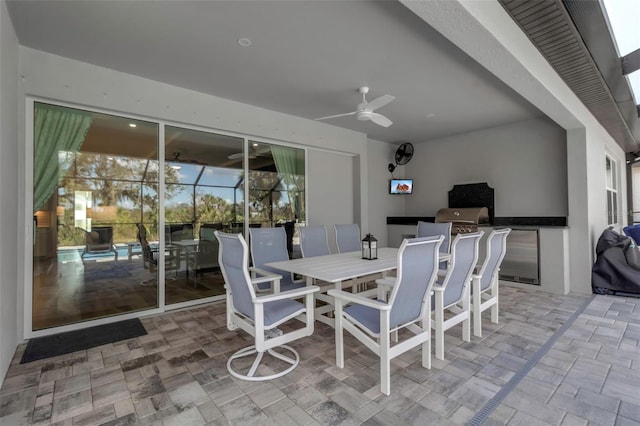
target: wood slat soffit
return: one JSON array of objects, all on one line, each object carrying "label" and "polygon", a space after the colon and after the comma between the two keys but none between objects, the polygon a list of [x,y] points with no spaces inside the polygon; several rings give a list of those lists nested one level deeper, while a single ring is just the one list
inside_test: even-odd
[{"label": "wood slat soffit", "polygon": [[[618,59],[611,57],[607,60],[618,60],[616,70],[609,76],[603,75],[596,61],[574,21],[571,13],[586,13],[580,7],[580,3],[589,3],[598,7],[597,2],[580,2],[553,0],[499,0],[505,9],[565,82],[616,141],[627,152],[639,151],[638,136],[633,133],[625,117],[629,117],[628,111],[621,111],[621,105],[626,104],[636,109],[626,98],[622,103],[620,97],[631,98],[628,86],[622,97],[617,90],[615,97],[608,83],[610,79],[623,78]],[[602,61],[602,52],[609,48],[600,46],[600,61]],[[588,11],[592,15],[597,12],[593,9]],[[615,49],[611,43],[612,51],[615,57]]]}]

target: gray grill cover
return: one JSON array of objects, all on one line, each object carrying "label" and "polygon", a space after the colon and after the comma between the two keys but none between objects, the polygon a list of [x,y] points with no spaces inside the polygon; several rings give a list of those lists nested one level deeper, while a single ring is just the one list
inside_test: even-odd
[{"label": "gray grill cover", "polygon": [[604,231],[600,237],[596,246],[596,250],[597,258],[592,270],[592,284],[593,292],[599,294],[610,294],[618,292],[631,293],[640,293],[640,259],[637,258],[635,251],[639,250],[633,243],[631,238],[620,234],[610,228]]}]

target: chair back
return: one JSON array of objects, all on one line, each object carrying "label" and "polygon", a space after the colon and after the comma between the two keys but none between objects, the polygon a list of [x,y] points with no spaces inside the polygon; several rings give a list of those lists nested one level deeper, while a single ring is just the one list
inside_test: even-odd
[{"label": "chair back", "polygon": [[216,241],[215,233],[214,235],[215,230],[222,230],[223,226],[224,225],[220,222],[216,223],[204,223],[200,225],[199,234],[199,240],[205,240]]},{"label": "chair back", "polygon": [[451,231],[452,225],[450,222],[436,223],[429,222],[419,221],[417,227],[416,238],[435,236],[441,235],[444,236],[444,240],[440,247],[440,252],[445,253],[450,253],[451,235]]},{"label": "chair back", "polygon": [[255,296],[248,271],[248,248],[244,239],[241,234],[229,234],[215,231],[215,235],[219,243],[219,255],[218,260],[224,279],[227,293],[232,294],[233,308],[238,312],[245,316],[254,320],[254,307],[253,300]]},{"label": "chair back", "polygon": [[311,257],[331,254],[328,243],[327,231],[324,225],[314,225],[312,226],[300,227],[299,231],[300,235],[300,246],[303,257]]},{"label": "chair back", "polygon": [[481,291],[488,289],[495,282],[494,279],[495,275],[498,274],[501,263],[506,253],[506,241],[511,230],[510,228],[494,229],[487,238],[486,247],[486,256],[482,266],[479,272],[481,276],[481,282],[480,287]]},{"label": "chair back", "polygon": [[175,241],[190,240],[194,238],[193,233],[193,223],[184,223],[182,224],[170,224],[169,229],[170,241],[165,242],[168,244],[171,242]]},{"label": "chair back", "polygon": [[360,251],[362,248],[362,244],[360,230],[358,224],[337,224],[334,225],[336,237],[336,243],[339,254],[340,253]]},{"label": "chair back", "polygon": [[462,300],[465,286],[469,283],[478,259],[479,240],[485,232],[480,231],[474,233],[458,234],[453,241],[451,248],[451,259],[449,267],[441,285],[445,288],[443,298],[445,307]]},{"label": "chair back", "polygon": [[138,230],[137,233],[138,240],[141,246],[144,259],[151,262],[156,263],[156,261],[153,255],[153,252],[147,239],[147,231],[145,226],[141,223],[137,223],[136,226]]},{"label": "chair back", "polygon": [[109,226],[110,227],[93,227],[91,231],[85,231],[85,246],[87,252],[98,251],[103,251],[110,250],[113,245],[113,228]]},{"label": "chair back", "polygon": [[396,283],[393,287],[389,300],[392,307],[390,314],[390,329],[413,322],[423,317],[426,313],[427,306],[426,301],[430,295],[432,286],[436,279],[438,267],[438,250],[444,239],[443,236],[405,239],[398,250],[398,263]]},{"label": "chair back", "polygon": [[[285,228],[281,227],[273,228],[249,228],[251,251],[253,266],[271,272],[282,275],[280,285],[282,290],[289,289],[293,284],[293,280],[290,273],[279,270],[265,265],[267,263],[272,262],[289,260],[289,255],[287,249],[287,237]],[[270,285],[269,283],[258,284],[258,289],[263,290],[268,289]]]}]

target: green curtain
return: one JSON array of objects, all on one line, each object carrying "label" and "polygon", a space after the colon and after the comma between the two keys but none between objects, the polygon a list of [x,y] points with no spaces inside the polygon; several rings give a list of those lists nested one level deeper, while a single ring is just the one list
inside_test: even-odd
[{"label": "green curtain", "polygon": [[293,212],[296,218],[300,218],[300,213],[302,201],[300,200],[302,181],[300,180],[304,178],[304,155],[300,155],[303,151],[298,149],[274,145],[271,145],[271,151],[277,171],[289,191],[290,198],[293,202]]},{"label": "green curtain", "polygon": [[83,143],[89,128],[92,122],[92,118],[89,113],[73,109],[44,104],[36,103],[34,113],[34,212],[40,209],[46,201],[54,192],[60,177],[70,166],[74,157],[73,153],[77,152]]}]

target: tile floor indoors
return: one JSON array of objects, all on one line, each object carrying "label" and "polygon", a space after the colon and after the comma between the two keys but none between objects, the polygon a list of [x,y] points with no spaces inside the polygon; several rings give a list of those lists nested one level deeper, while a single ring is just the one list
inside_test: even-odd
[{"label": "tile floor indoors", "polygon": [[254,383],[233,380],[226,371],[227,356],[250,342],[245,332],[226,330],[224,304],[220,303],[143,318],[148,335],[83,351],[26,364],[19,363],[25,345],[19,347],[0,392],[0,425],[174,425],[185,426],[207,424],[310,425],[497,424],[522,425],[640,425],[640,298],[576,295],[558,296],[531,289],[501,285],[500,324],[490,324],[488,311],[484,313],[484,336],[467,343],[460,341],[460,326],[447,333],[445,361],[434,360],[431,370],[421,368],[419,351],[411,351],[392,361],[391,397],[380,394],[378,358],[346,333],[346,365],[342,370],[335,367],[334,330],[318,322],[314,335],[294,343],[302,358],[299,366],[290,374],[270,382]]}]

